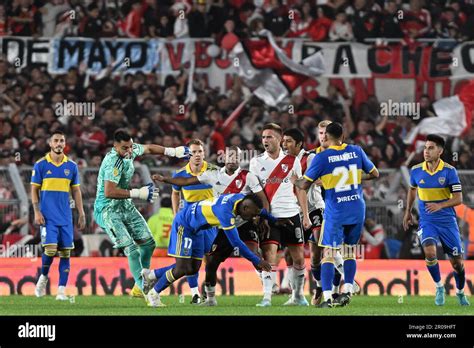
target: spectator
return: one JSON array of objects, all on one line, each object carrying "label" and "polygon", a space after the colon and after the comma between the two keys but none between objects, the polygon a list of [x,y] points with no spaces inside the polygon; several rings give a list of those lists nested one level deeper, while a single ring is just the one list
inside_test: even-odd
[{"label": "spectator", "polygon": [[[48,0],[46,4],[42,7],[39,10],[41,14],[42,22],[42,37],[53,37],[55,34],[57,19],[58,15],[70,9],[70,6],[63,0]],[[67,12],[66,16],[71,16],[71,14]]]},{"label": "spectator", "polygon": [[4,4],[0,4],[0,37],[3,36],[9,35],[10,34],[10,30],[8,21],[6,9]]},{"label": "spectator", "polygon": [[351,41],[353,38],[353,34],[351,24],[347,20],[347,14],[343,11],[339,11],[336,16],[336,20],[333,22],[329,32],[329,37],[331,41]]},{"label": "spectator", "polygon": [[384,247],[385,234],[383,226],[381,224],[377,224],[372,217],[367,217],[365,222],[365,226],[362,235],[361,242],[364,246],[364,258],[369,259],[381,259]]},{"label": "spectator", "polygon": [[169,195],[163,195],[161,199],[160,208],[157,212],[148,219],[147,223],[149,227],[156,244],[156,248],[153,256],[163,257],[167,256],[167,251],[168,247],[171,228],[174,216],[171,206],[171,199]]},{"label": "spectator", "polygon": [[[120,24],[120,28],[125,36],[131,38],[138,38],[142,36],[143,12],[143,8],[140,0],[134,0],[132,3],[132,7],[130,12],[126,16],[124,21]],[[152,10],[149,11],[152,13]]]},{"label": "spectator", "polygon": [[275,36],[279,37],[283,36],[288,30],[290,26],[290,21],[287,7],[282,5],[282,0],[271,0],[268,6],[265,10],[264,18],[265,28],[271,31]]},{"label": "spectator", "polygon": [[17,36],[32,36],[40,34],[40,29],[41,25],[40,20],[40,14],[36,6],[32,5],[32,0],[20,0],[19,3],[14,1],[12,11],[9,22],[11,34]]},{"label": "spectator", "polygon": [[84,17],[79,30],[80,34],[86,37],[95,38],[99,38],[102,31],[102,21],[98,14],[100,14],[98,6],[94,3],[91,3],[87,8],[88,16]]},{"label": "spectator", "polygon": [[173,33],[175,38],[184,38],[189,36],[189,30],[187,17],[187,13],[189,10],[189,5],[185,2],[177,2],[172,6],[173,16],[175,16]]},{"label": "spectator", "polygon": [[188,21],[190,37],[197,38],[201,38],[208,37],[209,35],[207,27],[207,21],[205,0],[197,0],[197,2],[188,15]]},{"label": "spectator", "polygon": [[400,22],[403,17],[403,12],[399,9],[395,0],[390,0],[386,2],[386,11],[383,17],[382,22],[382,33],[383,37],[390,38],[403,38],[404,35],[401,26]]}]

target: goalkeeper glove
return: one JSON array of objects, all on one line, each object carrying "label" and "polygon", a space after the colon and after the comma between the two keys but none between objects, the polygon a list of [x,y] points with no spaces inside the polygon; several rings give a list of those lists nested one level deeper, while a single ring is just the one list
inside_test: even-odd
[{"label": "goalkeeper glove", "polygon": [[157,199],[159,195],[159,191],[158,188],[154,187],[153,183],[150,183],[145,186],[144,186],[139,189],[134,189],[130,190],[130,197],[132,198],[136,198],[148,201],[149,203],[153,203],[155,199]]},{"label": "goalkeeper glove", "polygon": [[166,147],[164,153],[165,155],[170,157],[185,158],[189,158],[190,156],[190,152],[189,147],[185,146],[182,146],[174,148]]}]

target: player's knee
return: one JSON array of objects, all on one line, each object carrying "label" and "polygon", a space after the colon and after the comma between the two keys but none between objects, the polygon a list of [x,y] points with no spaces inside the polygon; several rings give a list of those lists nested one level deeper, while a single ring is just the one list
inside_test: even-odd
[{"label": "player's knee", "polygon": [[128,257],[132,257],[138,255],[139,257],[140,253],[137,245],[133,243],[131,243],[123,248],[124,252],[124,254]]},{"label": "player's knee", "polygon": [[59,250],[58,252],[58,256],[61,258],[70,258],[71,254],[71,250],[69,249],[62,249],[64,250]]},{"label": "player's knee", "polygon": [[456,259],[453,264],[453,268],[457,273],[461,273],[464,269],[464,265],[462,259]]},{"label": "player's knee", "polygon": [[437,255],[425,255],[425,262],[427,266],[436,266],[434,265],[438,264],[438,260],[436,256]]},{"label": "player's knee", "polygon": [[322,258],[321,263],[321,264],[326,263],[333,263],[334,265],[335,261],[335,260],[333,256],[326,256]]},{"label": "player's knee", "polygon": [[57,245],[47,245],[44,250],[44,254],[50,257],[54,257],[56,255],[57,251]]}]

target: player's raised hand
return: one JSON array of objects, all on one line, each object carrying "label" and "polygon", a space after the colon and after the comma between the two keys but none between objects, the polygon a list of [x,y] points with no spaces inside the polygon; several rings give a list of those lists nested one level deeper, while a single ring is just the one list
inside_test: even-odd
[{"label": "player's raised hand", "polygon": [[42,226],[40,225],[45,225],[45,220],[43,215],[40,211],[36,212],[35,210],[34,217],[34,223],[37,225]]},{"label": "player's raised hand", "polygon": [[149,203],[153,203],[155,199],[157,199],[159,195],[159,189],[155,187],[153,183],[150,183],[145,186],[144,186],[139,189],[134,189],[130,190],[130,197],[132,198],[136,198],[148,201]]},{"label": "player's raised hand", "polygon": [[406,212],[403,219],[403,227],[405,231],[407,231],[409,227],[413,225],[413,217],[411,213],[412,212]]}]

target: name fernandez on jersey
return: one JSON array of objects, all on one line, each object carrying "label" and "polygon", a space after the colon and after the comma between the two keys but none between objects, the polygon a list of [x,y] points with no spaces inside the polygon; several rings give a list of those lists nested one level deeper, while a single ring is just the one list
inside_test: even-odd
[{"label": "name fernandez on jersey", "polygon": [[320,153],[314,158],[304,176],[304,178],[311,182],[319,178],[321,179],[326,197],[326,209],[324,213],[325,217],[329,216],[344,224],[354,224],[362,222],[365,217],[365,202],[364,202],[361,182],[362,178],[362,172],[369,173],[375,170],[375,166],[368,158],[364,151],[359,146],[353,145],[343,144],[339,146],[331,146],[326,150]]}]

